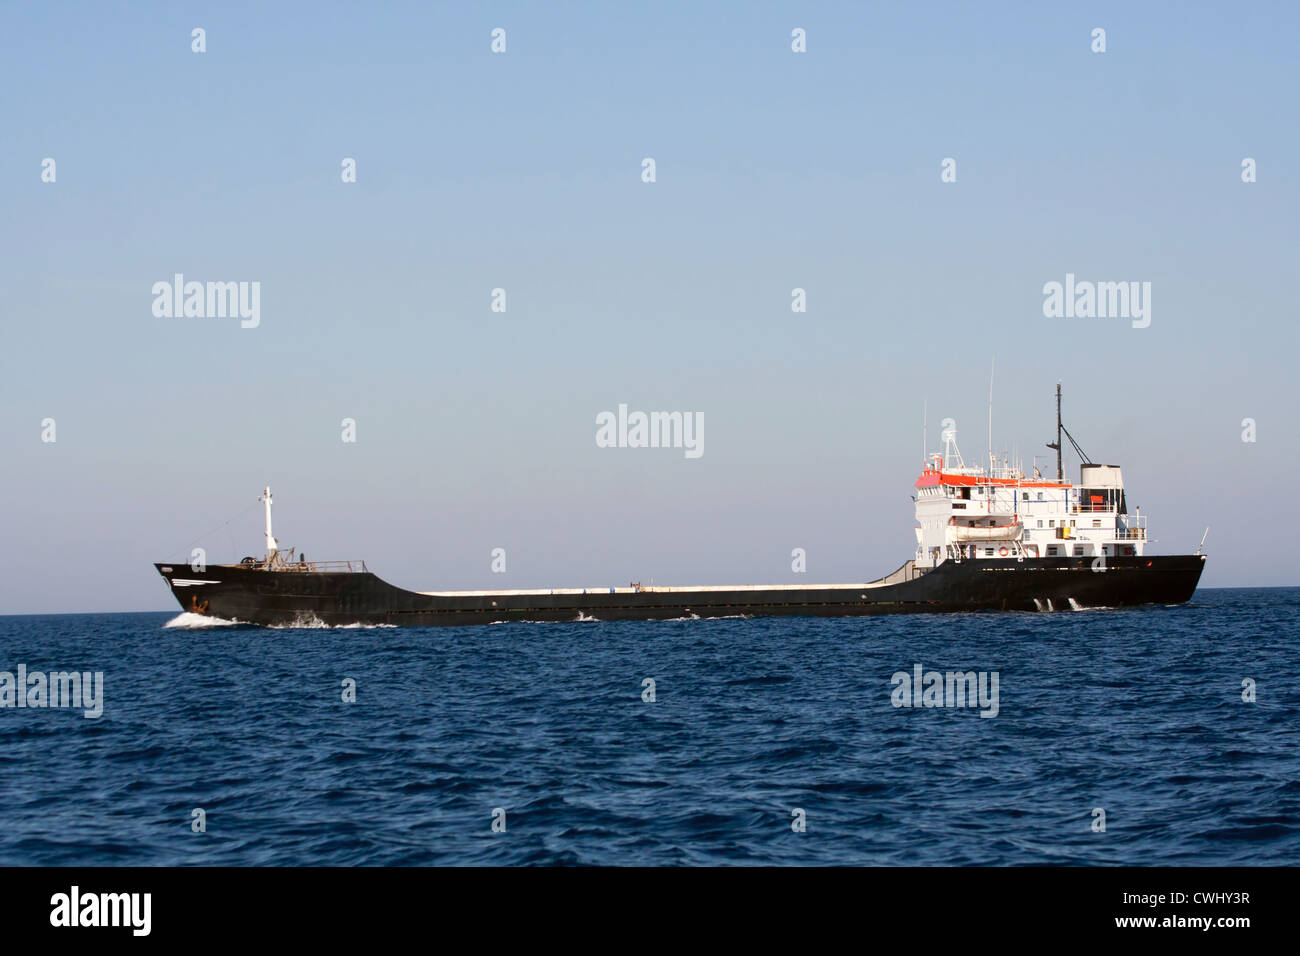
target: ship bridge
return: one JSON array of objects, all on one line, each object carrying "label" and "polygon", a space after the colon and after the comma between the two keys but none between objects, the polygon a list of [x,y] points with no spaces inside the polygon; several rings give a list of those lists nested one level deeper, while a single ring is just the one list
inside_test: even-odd
[{"label": "ship bridge", "polygon": [[915,562],[918,568],[932,568],[945,561],[1070,557],[1099,558],[1142,555],[1147,536],[1144,516],[1128,512],[1121,466],[1091,462],[1075,444],[1082,460],[1078,484],[1065,480],[1059,456],[1060,436],[1054,447],[1058,452],[1058,478],[1045,478],[1037,467],[1028,476],[1020,464],[990,456],[988,466],[967,465],[957,446],[955,428],[943,432],[944,452],[929,455],[915,484],[916,538]]}]

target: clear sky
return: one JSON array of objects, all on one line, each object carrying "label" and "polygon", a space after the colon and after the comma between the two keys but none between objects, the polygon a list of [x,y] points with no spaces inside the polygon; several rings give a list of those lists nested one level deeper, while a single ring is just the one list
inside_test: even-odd
[{"label": "clear sky", "polygon": [[[267,3],[120,5],[9,3],[0,12],[0,203],[0,613],[154,609],[175,606],[150,562],[182,559],[197,542],[215,563],[262,552],[259,491],[274,487],[277,537],[316,559],[361,558],[393,584],[413,588],[852,581],[878,577],[910,558],[924,404],[934,447],[942,417],[955,418],[968,457],[985,452],[989,362],[996,358],[994,445],[1048,462],[1055,382],[1064,383],[1066,425],[1095,460],[1120,464],[1159,553],[1190,553],[1209,524],[1207,586],[1299,585],[1285,491],[1300,462],[1287,425],[1298,409],[1296,307],[1299,8],[1291,3],[941,4]],[[152,286],[178,273],[190,280],[260,282],[260,325],[242,329],[237,318],[156,318]],[[1151,322],[1043,316],[1043,285],[1066,277],[1152,283]],[[618,407],[702,413],[705,450],[597,448],[595,416]],[[807,576],[791,573],[794,547],[807,549]],[[806,289],[807,312],[791,312],[791,289]],[[495,547],[506,549],[507,573],[489,570]],[[941,161],[956,159],[957,182],[941,182]],[[791,51],[793,29],[806,30],[807,53]],[[205,29],[206,53],[191,52],[193,28]],[[1242,419],[1256,420],[1257,441],[1242,442]],[[342,442],[342,419],[356,420],[356,442]],[[1256,160],[1257,182],[1242,182],[1244,158]],[[506,312],[491,310],[494,288],[506,289]],[[356,159],[356,183],[340,177],[346,157]],[[491,52],[496,27],[506,30],[506,52]],[[645,157],[655,159],[656,182],[641,181]]]}]

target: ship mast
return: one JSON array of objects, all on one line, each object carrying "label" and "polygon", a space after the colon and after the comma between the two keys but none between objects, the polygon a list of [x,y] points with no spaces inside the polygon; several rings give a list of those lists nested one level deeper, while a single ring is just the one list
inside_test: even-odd
[{"label": "ship mast", "polygon": [[1058,482],[1064,481],[1061,440],[1062,433],[1069,439],[1075,452],[1079,456],[1081,464],[1086,465],[1094,464],[1090,458],[1068,430],[1063,427],[1061,416],[1061,386],[1058,381],[1056,390],[1057,410],[1056,439],[1055,443],[1046,443],[1046,447],[1055,450],[1057,454],[1057,478]]},{"label": "ship mast", "polygon": [[265,527],[266,549],[266,562],[269,567],[278,551],[277,545],[272,533],[271,508],[272,502],[271,489],[266,485],[263,496],[258,499],[265,503]]},{"label": "ship mast", "polygon": [[1055,450],[1057,455],[1057,481],[1064,481],[1061,441],[1062,425],[1061,414],[1061,386],[1058,381],[1056,388],[1056,404],[1057,408],[1056,423],[1056,439],[1054,443],[1046,443],[1046,447]]}]

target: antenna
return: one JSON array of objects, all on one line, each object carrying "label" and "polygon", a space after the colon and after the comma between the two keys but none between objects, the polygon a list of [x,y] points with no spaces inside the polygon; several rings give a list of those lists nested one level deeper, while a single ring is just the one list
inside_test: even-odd
[{"label": "antenna", "polygon": [[923,399],[923,454],[922,456],[923,470],[927,460],[928,448],[927,432],[928,422],[928,400]]},{"label": "antenna", "polygon": [[1210,529],[1209,526],[1207,526],[1204,533],[1196,552],[1197,556],[1201,554],[1207,537]]},{"label": "antenna", "polygon": [[993,385],[994,377],[995,355],[991,361],[989,393],[988,412],[988,455],[990,463],[990,477],[992,476],[994,456],[993,457],[992,434],[993,396]]}]

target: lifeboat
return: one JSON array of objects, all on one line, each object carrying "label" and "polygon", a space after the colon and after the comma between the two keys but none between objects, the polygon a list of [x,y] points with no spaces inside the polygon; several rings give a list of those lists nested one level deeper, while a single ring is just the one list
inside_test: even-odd
[{"label": "lifeboat", "polygon": [[1019,540],[1023,534],[1023,525],[1018,521],[1009,523],[990,526],[971,526],[954,524],[952,528],[954,541],[959,542],[977,542]]}]

